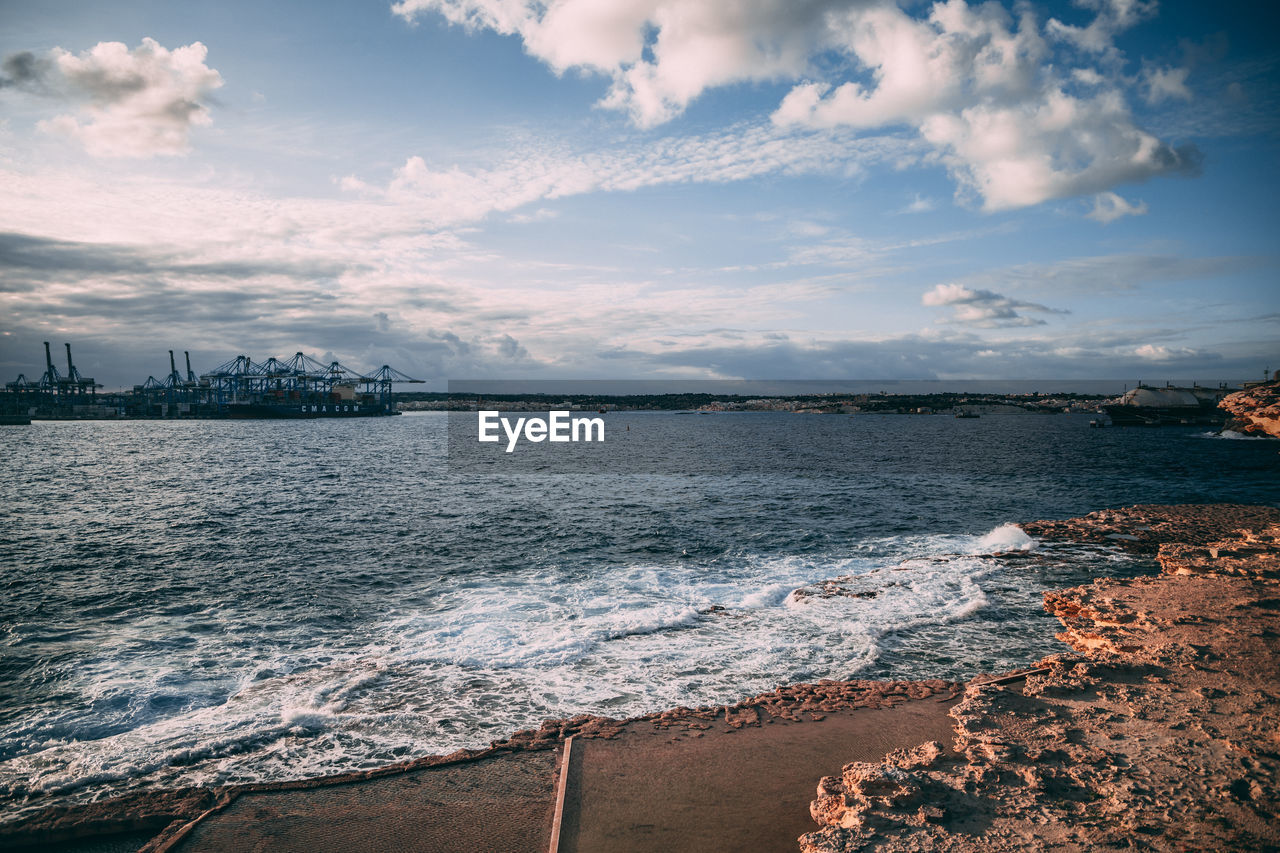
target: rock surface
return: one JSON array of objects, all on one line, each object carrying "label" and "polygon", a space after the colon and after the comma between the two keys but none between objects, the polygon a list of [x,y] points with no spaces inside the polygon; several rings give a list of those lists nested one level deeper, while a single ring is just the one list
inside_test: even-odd
[{"label": "rock surface", "polygon": [[1269,435],[1273,437],[1280,437],[1280,381],[1271,381],[1229,395],[1222,400],[1219,407],[1233,416],[1232,421],[1227,424],[1227,428],[1250,435]]},{"label": "rock surface", "polygon": [[[1280,848],[1280,617],[1280,510],[1234,506],[1139,507],[1026,526],[1028,532],[1158,552],[1162,576],[1108,581],[1045,594],[1045,606],[1064,624],[1060,637],[1074,652],[1047,658],[1027,677],[971,683],[953,710],[954,744],[931,743],[890,754],[880,763],[853,763],[821,781],[810,811],[822,829],[799,839],[804,853],[864,850],[1089,850],[1109,847],[1166,850],[1260,850]],[[1237,532],[1223,530],[1232,523],[1247,529]]]},{"label": "rock surface", "polygon": [[1280,508],[1223,503],[1207,505],[1135,505],[1127,508],[1100,510],[1078,518],[1056,521],[1039,521],[1019,525],[1031,536],[1048,541],[1102,544],[1137,553],[1157,554],[1161,545],[1180,543],[1204,545],[1231,536],[1240,529],[1260,529],[1271,524],[1280,524]]}]

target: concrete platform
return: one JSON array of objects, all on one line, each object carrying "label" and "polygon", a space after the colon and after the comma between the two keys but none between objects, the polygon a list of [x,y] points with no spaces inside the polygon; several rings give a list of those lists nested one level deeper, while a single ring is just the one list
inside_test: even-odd
[{"label": "concrete platform", "polygon": [[529,853],[548,850],[555,793],[554,786],[558,752],[548,750],[502,755],[467,763],[434,767],[388,777],[310,789],[261,792],[242,795],[228,807],[203,819],[173,850],[183,853],[267,853],[352,853],[356,851],[404,851],[408,853],[459,853],[476,850],[497,853]]},{"label": "concrete platform", "polygon": [[[244,793],[221,810],[210,812],[181,837],[156,848],[183,853],[358,853],[362,851],[420,851],[424,853],[646,853],[796,853],[798,836],[817,828],[807,813],[820,776],[837,774],[849,760],[879,761],[887,752],[933,740],[951,743],[950,699],[925,698],[882,708],[854,708],[793,720],[759,714],[760,725],[732,725],[722,716],[712,724],[699,719],[663,728],[648,720],[627,724],[616,738],[573,737],[569,760],[562,765],[561,750],[526,751],[331,785]],[[561,766],[566,767],[554,850],[552,841]]]},{"label": "concrete platform", "polygon": [[933,740],[950,744],[952,720],[946,714],[952,703],[929,698],[882,709],[863,708],[831,713],[819,721],[780,721],[737,729],[720,726],[699,734],[676,729],[654,730],[651,724],[633,724],[616,740],[576,738],[572,746],[560,834],[560,853],[797,853],[797,837],[818,828],[807,813],[820,776],[837,774],[850,760],[880,761],[887,752]]}]

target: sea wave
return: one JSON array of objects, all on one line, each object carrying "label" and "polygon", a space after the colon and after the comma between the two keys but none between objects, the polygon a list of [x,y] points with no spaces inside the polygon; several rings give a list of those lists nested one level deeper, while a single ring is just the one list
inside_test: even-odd
[{"label": "sea wave", "polygon": [[[1008,576],[997,553],[1032,550],[1037,543],[1013,525],[1002,525],[982,535],[916,534],[867,539],[844,551],[782,556],[747,551],[710,560],[680,559],[553,576],[501,576],[453,585],[425,607],[395,613],[365,631],[363,643],[343,653],[319,647],[254,661],[218,657],[222,636],[201,634],[199,654],[231,684],[221,699],[183,707],[151,706],[149,697],[182,689],[180,672],[133,684],[138,697],[130,724],[88,739],[76,737],[67,722],[48,718],[8,741],[11,757],[0,764],[0,793],[26,802],[14,814],[56,798],[93,798],[108,790],[271,780],[358,770],[411,755],[474,748],[546,719],[590,712],[623,718],[673,706],[724,703],[790,682],[863,676],[912,632],[968,622],[998,604],[985,588],[992,577],[1031,588],[1037,581]],[[837,578],[861,595],[797,596],[800,590]]]},{"label": "sea wave", "polygon": [[1263,435],[1251,435],[1228,429],[1217,432],[1210,431],[1201,433],[1196,437],[1212,439],[1234,440],[1263,441],[1274,440],[1272,437]]},{"label": "sea wave", "polygon": [[1038,542],[1024,531],[1017,524],[1007,523],[999,526],[977,540],[976,547],[976,553],[991,554],[1033,550],[1038,546]]}]

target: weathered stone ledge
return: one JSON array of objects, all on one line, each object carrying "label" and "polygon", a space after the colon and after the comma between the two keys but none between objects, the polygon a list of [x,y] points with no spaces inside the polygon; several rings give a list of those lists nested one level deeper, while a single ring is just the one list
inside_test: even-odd
[{"label": "weathered stone ledge", "polygon": [[1045,594],[1045,605],[1064,625],[1060,637],[1074,652],[1047,657],[1025,680],[971,684],[950,713],[955,722],[953,744],[931,743],[889,755],[880,763],[853,763],[821,781],[810,811],[823,829],[800,838],[804,853],[864,850],[963,851],[1050,849],[1260,850],[1280,847],[1280,715],[1280,583],[1277,579],[1280,512],[1273,507],[1216,506],[1140,507],[1094,513],[1079,519],[1024,525],[1033,535],[1110,544],[1158,554],[1162,575],[1121,581],[1109,579]]},{"label": "weathered stone ledge", "polygon": [[1228,395],[1218,406],[1232,415],[1232,420],[1227,423],[1227,428],[1249,435],[1280,437],[1280,381],[1271,381]]}]

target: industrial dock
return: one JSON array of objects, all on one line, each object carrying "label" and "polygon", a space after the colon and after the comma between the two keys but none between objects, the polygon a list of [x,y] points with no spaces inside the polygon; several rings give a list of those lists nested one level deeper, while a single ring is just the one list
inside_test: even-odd
[{"label": "industrial dock", "polygon": [[271,357],[260,363],[242,354],[198,376],[192,369],[189,353],[184,352],[185,372],[178,369],[173,349],[169,351],[169,373],[161,379],[151,376],[130,390],[102,393],[103,386],[75,368],[70,343],[66,343],[66,373],[56,367],[49,342],[45,342],[45,370],[38,380],[28,380],[24,373],[5,385],[0,401],[0,424],[24,424],[34,420],[127,419],[213,419],[236,418],[305,419],[391,416],[398,414],[391,395],[394,383],[422,383],[385,364],[372,372],[354,371],[336,360],[326,364],[299,352],[287,360]]}]

